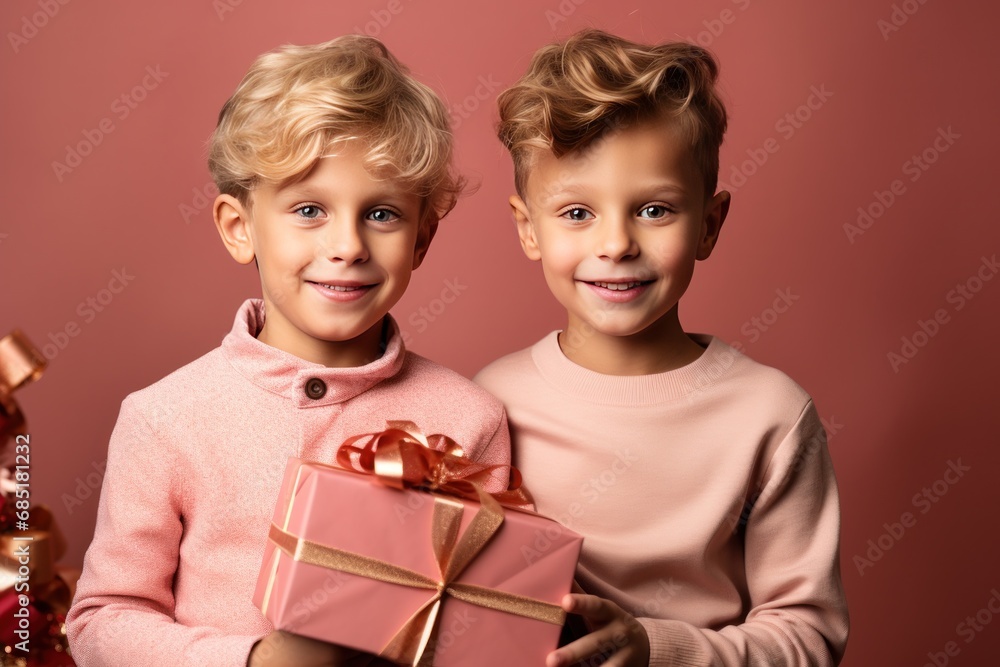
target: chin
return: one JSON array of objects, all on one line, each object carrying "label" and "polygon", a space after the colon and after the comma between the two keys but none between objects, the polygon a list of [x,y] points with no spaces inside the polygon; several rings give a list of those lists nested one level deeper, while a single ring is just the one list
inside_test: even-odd
[{"label": "chin", "polygon": [[648,326],[633,325],[625,324],[613,324],[605,323],[599,324],[592,322],[588,322],[589,327],[593,332],[604,336],[613,337],[628,337],[645,331]]}]

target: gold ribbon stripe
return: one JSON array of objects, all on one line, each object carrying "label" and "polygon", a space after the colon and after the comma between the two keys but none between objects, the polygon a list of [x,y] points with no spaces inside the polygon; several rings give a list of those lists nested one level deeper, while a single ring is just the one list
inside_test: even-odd
[{"label": "gold ribbon stripe", "polygon": [[443,587],[445,593],[459,600],[479,606],[561,626],[566,613],[560,606],[528,597],[470,584],[458,582],[447,585],[417,572],[374,558],[328,546],[295,536],[272,523],[269,537],[279,548],[296,561],[357,575],[379,581],[423,589],[437,591]]}]

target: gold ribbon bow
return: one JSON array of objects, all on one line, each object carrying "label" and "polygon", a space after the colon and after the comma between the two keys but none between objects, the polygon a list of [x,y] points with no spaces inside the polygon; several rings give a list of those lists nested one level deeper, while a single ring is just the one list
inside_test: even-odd
[{"label": "gold ribbon bow", "polygon": [[[503,523],[504,517],[500,501],[483,490],[482,485],[494,470],[507,467],[511,470],[512,488],[495,495],[511,504],[529,504],[531,498],[519,488],[520,476],[511,466],[476,464],[462,457],[462,448],[446,436],[434,435],[427,437],[411,422],[389,422],[387,431],[354,437],[345,442],[338,451],[337,462],[347,469],[372,475],[388,486],[401,489],[409,487],[438,491],[480,501],[480,508],[460,537],[459,530],[464,510],[462,503],[438,496],[434,497],[431,540],[440,576],[437,580],[425,575],[378,559],[338,549],[297,537],[272,524],[269,538],[294,560],[390,583],[434,591],[433,595],[418,608],[382,649],[380,655],[396,662],[425,667],[433,664],[441,605],[446,595],[478,606],[559,625],[564,621],[565,613],[560,606],[529,597],[456,581],[467,566],[476,558]],[[367,438],[369,442],[361,448],[355,444]]]},{"label": "gold ribbon bow", "polygon": [[[506,470],[509,475],[508,488],[502,492],[491,494],[502,506],[527,507],[533,503],[529,493],[522,488],[520,472],[512,466],[504,464],[490,465],[473,462],[466,458],[460,445],[447,436],[439,434],[425,436],[419,427],[411,421],[387,421],[387,429],[378,433],[364,434],[350,438],[343,443],[337,453],[337,462],[342,468],[376,476],[381,483],[397,489],[414,488],[440,492],[479,501],[484,494],[481,490],[496,472]],[[356,444],[367,439],[363,447]]]}]

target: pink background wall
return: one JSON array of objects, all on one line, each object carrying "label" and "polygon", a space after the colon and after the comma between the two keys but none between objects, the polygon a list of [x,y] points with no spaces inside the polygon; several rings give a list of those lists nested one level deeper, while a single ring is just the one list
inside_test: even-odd
[{"label": "pink background wall", "polygon": [[[699,268],[681,309],[684,327],[742,343],[751,357],[782,368],[812,393],[828,425],[843,499],[843,569],[854,624],[845,665],[926,664],[985,665],[1000,652],[1000,622],[986,605],[1000,588],[997,566],[997,332],[999,225],[985,201],[995,196],[998,150],[996,8],[969,10],[960,3],[856,0],[820,3],[750,0],[697,2],[584,0],[490,3],[383,0],[281,3],[236,0],[160,3],[7,0],[0,7],[3,103],[0,244],[0,334],[19,326],[53,358],[44,379],[19,394],[33,437],[33,498],[52,505],[72,544],[65,562],[79,565],[94,528],[100,467],[121,399],[219,344],[243,298],[260,293],[256,273],[231,261],[211,224],[205,146],[219,109],[256,55],[284,43],[314,43],[354,30],[377,35],[454,109],[460,167],[482,185],[447,219],[405,299],[394,310],[414,349],[470,375],[492,359],[535,341],[562,321],[536,267],[521,256],[505,201],[513,186],[509,161],[492,135],[495,95],[523,71],[534,48],[589,25],[648,42],[691,37],[710,47],[722,62],[722,87],[732,115],[719,178],[734,192],[732,211],[716,254]],[[449,305],[437,299],[454,284],[459,294]],[[890,352],[913,358],[893,365]],[[858,227],[859,207],[871,215]]]}]

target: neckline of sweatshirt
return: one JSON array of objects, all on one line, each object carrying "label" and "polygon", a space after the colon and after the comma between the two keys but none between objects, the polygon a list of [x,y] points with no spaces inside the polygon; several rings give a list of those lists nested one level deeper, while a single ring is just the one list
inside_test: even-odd
[{"label": "neckline of sweatshirt", "polygon": [[543,378],[555,388],[580,400],[611,406],[633,406],[672,402],[682,400],[692,401],[733,373],[747,359],[741,353],[717,337],[705,334],[687,334],[704,349],[699,358],[680,368],[648,375],[609,375],[590,370],[575,363],[565,356],[558,342],[559,331],[553,331],[531,347],[531,357]]}]

